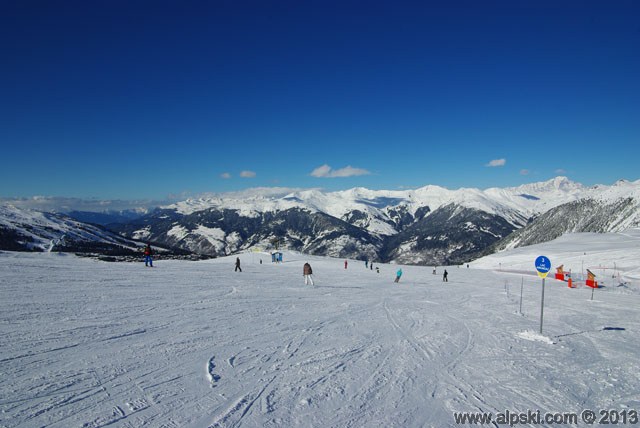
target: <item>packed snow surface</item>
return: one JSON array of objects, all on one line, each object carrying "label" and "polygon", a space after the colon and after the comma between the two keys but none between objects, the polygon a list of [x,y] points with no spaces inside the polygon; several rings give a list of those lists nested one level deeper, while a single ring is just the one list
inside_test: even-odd
[{"label": "packed snow surface", "polygon": [[[235,256],[200,262],[156,260],[152,269],[140,263],[109,263],[57,254],[0,253],[0,427],[211,427],[215,426],[396,427],[454,427],[454,412],[493,412],[539,410],[543,412],[580,412],[584,409],[640,409],[640,297],[637,272],[640,265],[640,234],[606,235],[595,248],[593,237],[578,235],[521,253],[508,252],[461,267],[447,267],[450,282],[442,282],[443,268],[404,266],[400,283],[393,282],[398,266],[374,264],[374,270],[366,269],[363,261],[331,259],[284,252],[284,263],[272,265],[269,253],[242,253],[242,272],[234,272]],[[584,286],[572,289],[550,277],[546,280],[543,333],[539,333],[541,282],[533,273],[534,257],[543,254],[559,262],[563,255],[591,257],[587,264],[613,265],[620,256],[630,256],[615,266],[619,274],[601,278],[604,287],[593,292]],[[313,266],[315,286],[304,286],[301,266],[307,261]]]},{"label": "packed snow surface", "polygon": [[631,282],[637,284],[640,280],[640,229],[631,229],[624,232],[616,233],[577,233],[567,234],[550,242],[513,249],[477,260],[472,264],[477,268],[495,269],[505,273],[509,272],[520,274],[528,270],[530,274],[536,275],[535,271],[531,271],[531,260],[540,255],[544,255],[550,259],[552,266],[551,277],[556,272],[555,268],[562,266],[565,272],[570,272],[574,279],[583,280],[587,270],[591,271],[600,283],[610,283],[614,279],[620,283]]}]

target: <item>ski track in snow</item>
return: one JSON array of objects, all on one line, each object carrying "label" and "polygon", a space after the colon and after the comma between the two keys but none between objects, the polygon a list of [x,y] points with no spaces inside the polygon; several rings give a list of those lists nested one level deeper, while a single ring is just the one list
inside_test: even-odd
[{"label": "ski track in snow", "polygon": [[[640,346],[640,294],[633,284],[623,294],[612,287],[598,293],[592,302],[588,288],[568,289],[564,283],[547,280],[544,333],[539,338],[535,333],[539,325],[540,281],[528,275],[524,277],[523,315],[518,314],[521,276],[486,270],[449,267],[450,282],[445,283],[428,268],[406,266],[400,284],[393,283],[396,267],[380,264],[381,274],[369,270],[355,260],[345,271],[343,261],[286,253],[284,263],[259,265],[248,255],[242,255],[243,273],[233,271],[235,257],[198,262],[156,261],[154,270],[140,264],[113,264],[50,254],[0,253],[0,427],[163,427],[316,426],[339,427],[386,426],[454,426],[453,411],[580,411],[584,408],[640,408],[640,367],[637,356]],[[302,264],[311,261],[316,287],[303,285]]]}]

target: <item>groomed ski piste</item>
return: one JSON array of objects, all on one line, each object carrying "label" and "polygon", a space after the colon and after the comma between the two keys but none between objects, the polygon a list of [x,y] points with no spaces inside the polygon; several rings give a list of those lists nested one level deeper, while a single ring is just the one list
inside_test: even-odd
[{"label": "groomed ski piste", "polygon": [[[65,254],[0,252],[0,427],[299,427],[455,427],[454,412],[580,412],[584,409],[640,410],[640,230],[617,234],[574,234],[546,244],[517,249],[471,262],[470,266],[430,267],[404,266],[400,283],[393,283],[398,265],[374,264],[374,270],[366,269],[363,261],[331,259],[284,251],[284,263],[273,264],[269,254],[256,252],[240,254],[243,272],[233,272],[236,255],[200,262],[155,259],[154,268],[145,268],[143,263],[107,263]],[[534,272],[534,259],[541,254],[549,257],[554,267],[561,265],[578,277],[584,268],[593,271],[602,287],[593,291],[580,283],[573,289],[549,276],[546,280],[543,331],[540,335],[541,280]],[[307,261],[313,266],[315,286],[304,286],[301,266]],[[449,272],[449,282],[441,281],[444,268]]]}]

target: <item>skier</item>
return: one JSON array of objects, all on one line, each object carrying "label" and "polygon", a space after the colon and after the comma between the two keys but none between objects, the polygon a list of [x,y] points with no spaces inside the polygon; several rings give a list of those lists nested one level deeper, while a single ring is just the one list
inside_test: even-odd
[{"label": "skier", "polygon": [[242,270],[240,266],[240,261],[239,257],[237,257],[235,265],[235,271],[236,273],[239,269],[239,271],[242,272]]},{"label": "skier", "polygon": [[308,262],[304,264],[303,269],[303,273],[305,285],[308,285],[309,282],[311,286],[314,286],[312,275],[312,269],[309,263]]},{"label": "skier", "polygon": [[365,259],[365,268],[368,268],[368,261],[369,260]]},{"label": "skier", "polygon": [[373,270],[373,262],[371,262],[370,265],[370,270]]},{"label": "skier", "polygon": [[402,273],[403,273],[401,268],[397,270],[396,277],[394,282],[398,283],[402,275]]},{"label": "skier", "polygon": [[144,256],[145,266],[152,267],[153,267],[153,262],[152,258],[153,254],[153,250],[151,248],[150,244],[147,244],[144,248],[143,252]]},{"label": "skier", "polygon": [[346,259],[344,262],[344,267],[346,270],[348,266],[348,262]]},{"label": "skier", "polygon": [[380,271],[379,267],[377,267],[376,265],[376,271],[379,275]]},{"label": "skier", "polygon": [[448,282],[448,273],[446,269],[445,268],[443,275],[443,282]]}]

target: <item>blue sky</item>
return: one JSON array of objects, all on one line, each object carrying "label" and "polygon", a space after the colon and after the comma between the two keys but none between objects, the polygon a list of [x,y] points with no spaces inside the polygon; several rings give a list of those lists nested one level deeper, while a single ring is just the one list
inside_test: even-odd
[{"label": "blue sky", "polygon": [[0,4],[0,139],[2,143],[0,197],[56,196],[135,199],[229,191],[261,186],[314,187],[335,190],[359,186],[392,190],[435,184],[450,188],[512,186],[564,175],[583,184],[610,184],[619,179],[638,180],[640,148],[640,2],[632,0],[600,1],[460,1],[443,2],[309,1],[59,1],[23,1]]}]

